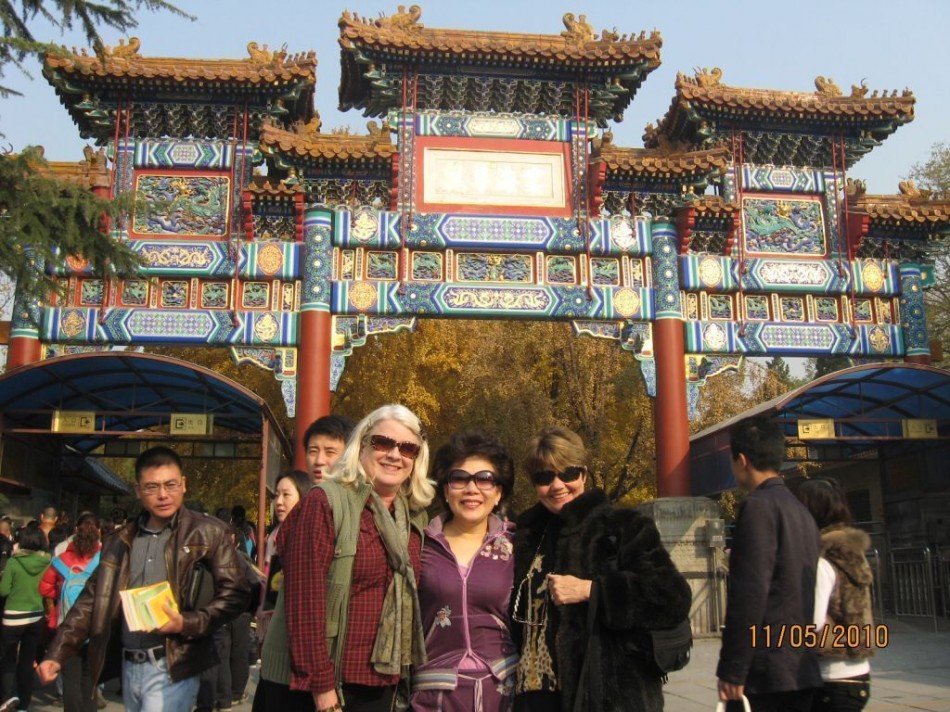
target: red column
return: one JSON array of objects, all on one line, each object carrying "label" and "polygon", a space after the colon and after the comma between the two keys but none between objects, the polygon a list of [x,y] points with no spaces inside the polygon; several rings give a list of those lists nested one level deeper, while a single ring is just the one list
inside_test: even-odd
[{"label": "red column", "polygon": [[678,319],[666,318],[656,320],[653,325],[653,341],[656,372],[656,396],[654,400],[655,440],[658,497],[691,496],[691,487],[689,473],[689,442],[683,322]]},{"label": "red column", "polygon": [[39,339],[34,337],[11,337],[8,348],[7,360],[6,365],[7,370],[39,361],[42,353],[42,345]]},{"label": "red column", "polygon": [[295,411],[295,421],[294,468],[306,470],[305,455],[303,445],[300,438],[305,430],[314,420],[330,413],[331,394],[330,385],[331,326],[332,320],[330,312],[321,310],[310,310],[299,313],[300,333],[297,358],[298,366]]}]

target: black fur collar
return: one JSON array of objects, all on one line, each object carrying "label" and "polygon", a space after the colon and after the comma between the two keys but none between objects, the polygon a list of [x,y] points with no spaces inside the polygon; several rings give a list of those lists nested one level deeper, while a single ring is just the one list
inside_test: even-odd
[{"label": "black fur collar", "polygon": [[600,489],[592,488],[581,495],[563,507],[560,515],[565,527],[573,527],[581,524],[594,509],[608,503],[607,495]]}]

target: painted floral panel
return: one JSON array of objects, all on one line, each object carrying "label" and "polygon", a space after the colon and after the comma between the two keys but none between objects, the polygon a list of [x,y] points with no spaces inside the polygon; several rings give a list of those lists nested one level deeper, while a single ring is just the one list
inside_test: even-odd
[{"label": "painted floral panel", "polygon": [[187,306],[188,290],[188,281],[166,281],[161,284],[161,305],[166,308],[183,308]]},{"label": "painted floral panel", "polygon": [[201,304],[202,308],[226,308],[228,305],[228,284],[221,282],[204,283],[201,288]]},{"label": "painted floral panel", "polygon": [[769,305],[767,296],[757,295],[750,295],[745,297],[745,305],[746,317],[751,320],[766,321],[769,319]]},{"label": "painted floral panel", "polygon": [[242,302],[243,308],[254,309],[262,309],[267,308],[269,301],[269,285],[265,282],[247,282],[244,287]]}]

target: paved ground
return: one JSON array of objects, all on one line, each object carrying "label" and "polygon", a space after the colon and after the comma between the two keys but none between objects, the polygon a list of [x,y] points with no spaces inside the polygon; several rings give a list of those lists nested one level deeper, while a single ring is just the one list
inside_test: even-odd
[{"label": "paved ground", "polygon": [[[935,633],[932,626],[918,621],[888,619],[889,644],[872,659],[872,695],[865,712],[950,712],[950,621],[941,620],[941,632]],[[714,674],[719,648],[719,639],[704,639],[696,641],[690,665],[682,671],[672,674],[666,689],[666,712],[711,712],[716,706],[716,683]],[[31,710],[35,712],[59,712],[62,708],[55,703],[47,687],[35,694]],[[107,686],[108,712],[119,712],[123,707],[113,685]],[[235,712],[250,712],[250,703],[234,706]],[[249,688],[251,694],[257,679],[257,669],[253,668]],[[170,710],[166,712],[189,712]]]}]

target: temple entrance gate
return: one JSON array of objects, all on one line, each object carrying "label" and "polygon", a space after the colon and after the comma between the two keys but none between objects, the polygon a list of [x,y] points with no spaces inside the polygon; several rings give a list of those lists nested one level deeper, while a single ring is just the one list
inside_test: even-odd
[{"label": "temple entrance gate", "polygon": [[[913,116],[914,96],[855,87],[847,97],[831,79],[817,78],[815,93],[727,87],[717,69],[678,77],[671,108],[656,126],[647,126],[643,148],[615,147],[609,130],[660,60],[661,36],[595,32],[584,16],[565,15],[560,34],[477,33],[426,28],[415,6],[371,21],[345,12],[340,21],[343,73],[340,104],[374,117],[365,135],[324,134],[313,108],[316,58],[249,45],[247,59],[189,60],[141,56],[138,39],[96,54],[49,55],[43,70],[85,136],[96,140],[106,154],[86,157],[91,170],[105,170],[113,193],[134,191],[152,202],[111,231],[144,258],[140,275],[102,277],[74,259],[58,266],[68,297],[56,304],[17,304],[11,339],[11,366],[72,350],[147,343],[225,344],[282,379],[287,406],[304,425],[329,410],[329,395],[350,351],[369,335],[412,327],[414,318],[444,317],[567,320],[577,333],[610,339],[636,355],[655,399],[657,481],[660,497],[689,495],[688,414],[702,379],[733,366],[742,355],[842,355],[929,361],[922,292],[931,279],[926,244],[950,231],[950,204],[933,201],[906,184],[897,196],[869,196],[846,172],[864,154]],[[253,174],[265,162],[267,177]]]}]

